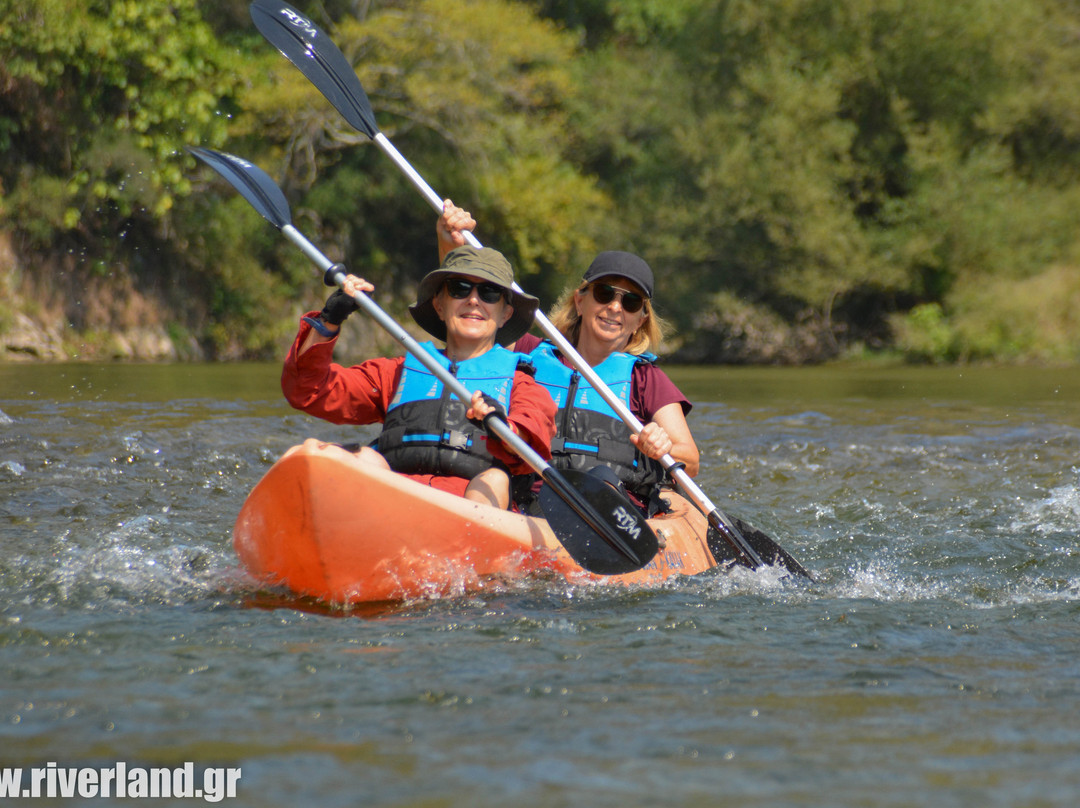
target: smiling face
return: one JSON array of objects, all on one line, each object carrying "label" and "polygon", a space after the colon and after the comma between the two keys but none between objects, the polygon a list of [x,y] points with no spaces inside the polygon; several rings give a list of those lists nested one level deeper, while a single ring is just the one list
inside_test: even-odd
[{"label": "smiling face", "polygon": [[[644,291],[636,284],[624,277],[606,276],[593,281],[584,291],[576,291],[574,297],[576,309],[581,318],[581,328],[578,340],[578,348],[585,355],[592,354],[593,358],[606,356],[612,352],[624,350],[633,334],[638,330],[648,315],[646,306],[633,313],[626,312],[622,304],[622,295],[616,293],[606,305],[597,302],[592,292],[592,284],[613,286],[618,290],[644,296]],[[591,365],[598,363],[590,360]]]},{"label": "smiling face", "polygon": [[[514,310],[503,294],[494,303],[485,303],[481,298],[480,290],[474,285],[462,299],[454,298],[448,292],[445,282],[432,300],[436,313],[446,325],[447,333],[446,341],[448,356],[457,361],[482,354],[494,347],[496,333],[512,316]],[[475,284],[485,283],[483,279],[467,275],[460,275],[448,280],[460,278]]]}]

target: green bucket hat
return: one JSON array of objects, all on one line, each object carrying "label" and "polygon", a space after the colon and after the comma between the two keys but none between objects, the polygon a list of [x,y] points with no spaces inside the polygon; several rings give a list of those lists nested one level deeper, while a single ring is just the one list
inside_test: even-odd
[{"label": "green bucket hat", "polygon": [[435,310],[433,299],[447,277],[466,275],[492,282],[510,292],[513,313],[508,321],[495,334],[497,344],[505,346],[513,343],[527,332],[531,325],[539,303],[537,297],[513,290],[514,278],[513,268],[501,253],[491,248],[475,248],[471,246],[462,246],[450,251],[439,268],[427,274],[420,283],[417,294],[417,303],[408,308],[415,322],[437,339],[445,341],[447,335],[446,326]]}]

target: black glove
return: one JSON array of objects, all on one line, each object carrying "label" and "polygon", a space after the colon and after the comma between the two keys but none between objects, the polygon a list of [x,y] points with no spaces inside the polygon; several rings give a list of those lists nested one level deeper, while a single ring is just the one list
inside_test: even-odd
[{"label": "black glove", "polygon": [[489,406],[494,408],[494,411],[490,413],[483,419],[469,419],[469,421],[479,427],[484,427],[490,437],[492,432],[488,428],[488,423],[489,419],[496,419],[508,424],[506,411],[500,403],[493,397],[488,394],[484,393],[482,397],[485,403]]},{"label": "black glove", "polygon": [[340,326],[348,316],[360,307],[351,296],[346,294],[342,289],[338,288],[328,298],[319,316],[322,321],[331,325]]}]

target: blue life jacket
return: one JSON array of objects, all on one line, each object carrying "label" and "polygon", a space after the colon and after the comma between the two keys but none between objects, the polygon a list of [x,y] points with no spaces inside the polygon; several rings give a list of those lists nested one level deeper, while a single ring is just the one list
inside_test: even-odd
[{"label": "blue life jacket", "polygon": [[[400,379],[387,412],[382,431],[374,445],[394,470],[403,473],[454,476],[470,479],[490,467],[501,464],[487,450],[485,430],[466,419],[465,414],[470,402],[462,402],[410,353],[406,358]],[[532,372],[528,356],[510,351],[497,345],[481,356],[454,364],[430,341],[421,346],[471,392],[480,391],[494,397],[508,413],[515,371],[520,368]]]},{"label": "blue life jacket", "polygon": [[[638,451],[631,441],[632,431],[579,372],[563,363],[555,346],[546,340],[531,352],[530,356],[536,369],[535,379],[546,388],[558,407],[556,418],[557,434],[551,443],[552,465],[558,469],[576,469],[587,470],[601,464],[610,467],[630,491],[645,499],[665,477],[665,470],[661,464]],[[655,363],[656,356],[649,353],[638,355],[621,352],[614,352],[593,369],[629,410],[633,369],[638,363]]]}]

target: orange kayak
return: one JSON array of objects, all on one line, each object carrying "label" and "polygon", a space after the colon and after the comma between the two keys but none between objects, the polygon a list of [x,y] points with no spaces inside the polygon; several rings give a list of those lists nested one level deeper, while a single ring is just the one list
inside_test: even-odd
[{"label": "orange kayak", "polygon": [[572,560],[552,533],[546,521],[474,503],[366,463],[339,446],[310,439],[286,452],[256,485],[242,507],[234,528],[234,546],[242,563],[262,584],[286,587],[296,594],[342,604],[450,596],[482,590],[488,581],[546,572],[561,574],[574,583],[655,585],[673,576],[692,575],[718,566],[706,543],[707,519],[685,499],[673,492],[663,494],[672,510],[648,521],[665,546],[642,570],[602,577],[585,571]]}]

